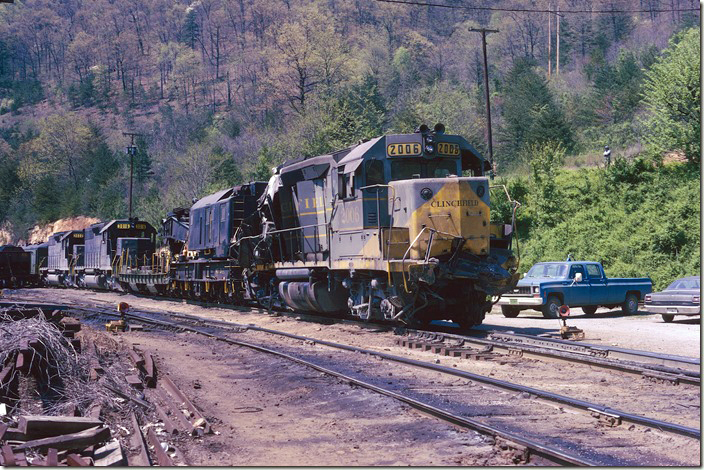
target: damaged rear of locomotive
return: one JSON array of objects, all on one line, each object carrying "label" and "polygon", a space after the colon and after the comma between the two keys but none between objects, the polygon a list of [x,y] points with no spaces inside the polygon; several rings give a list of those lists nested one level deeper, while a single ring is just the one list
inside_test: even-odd
[{"label": "damaged rear of locomotive", "polygon": [[[489,180],[483,173],[490,168],[488,163],[463,137],[444,134],[443,125],[436,125],[434,132],[422,125],[414,134],[386,135],[331,154],[288,161],[277,168],[259,202],[259,210],[245,222],[235,236],[235,245],[241,265],[250,267],[246,270],[248,294],[264,305],[286,306],[296,310],[324,313],[348,312],[363,319],[397,320],[409,324],[441,319],[452,320],[465,327],[480,324],[491,305],[490,298],[511,290],[518,280],[517,259],[511,250],[511,238],[516,224],[492,224]],[[473,176],[461,177],[463,170]]]}]

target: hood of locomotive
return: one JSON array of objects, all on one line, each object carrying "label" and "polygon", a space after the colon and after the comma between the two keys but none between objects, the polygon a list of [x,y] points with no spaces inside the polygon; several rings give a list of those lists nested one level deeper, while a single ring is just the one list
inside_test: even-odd
[{"label": "hood of locomotive", "polygon": [[448,177],[394,181],[390,183],[396,196],[393,209],[393,226],[408,228],[411,247],[406,256],[406,260],[421,260],[434,258],[437,262],[436,279],[470,279],[476,281],[481,288],[491,295],[498,295],[514,287],[520,276],[515,271],[517,261],[510,250],[491,248],[490,199],[488,177]]}]

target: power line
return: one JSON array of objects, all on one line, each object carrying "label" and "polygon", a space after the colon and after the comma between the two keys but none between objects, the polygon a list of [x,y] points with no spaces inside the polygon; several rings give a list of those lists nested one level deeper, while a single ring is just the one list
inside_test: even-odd
[{"label": "power line", "polygon": [[[462,5],[449,5],[445,4],[428,2],[424,3],[408,0],[374,0],[378,2],[418,6],[435,7],[453,9],[510,12],[537,13],[555,13],[554,9],[532,9],[518,8],[496,7],[485,7]],[[625,13],[664,13],[677,12],[700,11],[700,8],[693,8],[671,9],[652,9],[646,10],[632,9],[628,10],[622,9],[578,10],[560,10],[560,15],[565,14],[574,14],[591,13],[602,14]]]}]

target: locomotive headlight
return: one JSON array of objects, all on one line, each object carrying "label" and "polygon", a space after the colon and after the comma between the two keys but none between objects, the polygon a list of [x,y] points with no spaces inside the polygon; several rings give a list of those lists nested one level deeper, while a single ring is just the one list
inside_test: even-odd
[{"label": "locomotive headlight", "polygon": [[420,192],[422,199],[426,200],[426,201],[432,198],[433,194],[433,191],[429,188],[423,188]]},{"label": "locomotive headlight", "polygon": [[434,137],[430,135],[429,135],[425,137],[425,142],[428,144],[432,144],[434,141]]},{"label": "locomotive headlight", "polygon": [[426,144],[425,149],[425,153],[430,154],[432,154],[434,151],[434,146],[431,144]]}]

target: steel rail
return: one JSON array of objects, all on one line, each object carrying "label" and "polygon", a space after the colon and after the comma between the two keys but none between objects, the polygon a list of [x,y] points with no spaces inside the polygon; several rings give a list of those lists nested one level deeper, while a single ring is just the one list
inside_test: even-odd
[{"label": "steel rail", "polygon": [[[445,327],[435,331],[418,330],[402,327],[399,330],[431,338],[440,336],[482,346],[492,346],[493,350],[508,353],[512,349],[520,349],[523,357],[530,357],[542,360],[546,358],[571,363],[576,362],[629,373],[648,376],[649,372],[669,374],[659,378],[701,387],[699,359],[680,356],[584,343],[580,343],[552,338],[546,338],[514,333],[490,333],[489,339],[449,332]],[[247,308],[228,305],[213,304],[196,300],[200,304],[241,311]],[[318,315],[305,313],[291,313],[316,318],[331,318],[361,324],[355,320],[335,317],[323,317]],[[232,325],[230,321],[221,324]],[[150,309],[140,309],[149,313]],[[202,319],[202,317],[193,316],[193,318]],[[185,319],[190,316],[183,314]]]},{"label": "steel rail", "polygon": [[[698,429],[654,419],[601,405],[530,387],[440,365],[366,349],[317,339],[262,327],[210,320],[183,314],[177,314],[165,313],[168,315],[202,323],[210,323],[215,325],[228,324],[216,328],[227,327],[238,330],[245,329],[267,333],[322,345],[333,348],[375,356],[391,361],[447,374],[487,384],[491,386],[512,391],[528,393],[537,397],[572,407],[584,411],[594,411],[608,415],[620,417],[622,421],[626,421],[634,424],[643,425],[697,439],[701,439],[701,431]],[[166,326],[180,328],[186,330],[190,328],[185,326],[145,317],[130,313],[134,319],[146,322],[161,322]],[[218,335],[191,329],[193,331],[214,337]],[[116,312],[102,312],[110,315],[119,316]]]},{"label": "steel rail", "polygon": [[587,350],[605,350],[609,352],[609,355],[617,355],[622,358],[628,358],[632,360],[636,358],[641,362],[647,362],[664,365],[673,364],[677,367],[685,367],[690,366],[690,370],[700,371],[700,358],[695,358],[654,352],[621,348],[613,346],[605,346],[586,343],[582,343],[576,344],[570,341],[554,338],[544,338],[528,335],[516,333],[493,333],[492,336],[506,340],[517,342],[514,338],[520,341],[529,342],[533,344],[541,343],[545,344],[550,343],[567,347],[572,346],[580,346]]},{"label": "steel rail", "polygon": [[[670,367],[653,363],[641,363],[633,361],[631,357],[626,355],[630,350],[608,346],[602,346],[583,343],[579,344],[568,341],[533,337],[528,335],[521,335],[529,340],[536,339],[536,345],[526,341],[518,343],[511,343],[507,341],[495,340],[451,333],[439,333],[428,331],[402,328],[396,331],[403,331],[432,338],[440,335],[444,337],[459,340],[484,347],[489,346],[508,354],[510,349],[520,349],[524,357],[531,357],[543,360],[547,358],[571,363],[578,362],[599,367],[640,375],[650,372],[658,372],[671,375],[668,379],[677,379],[679,382],[697,386],[701,385],[699,370],[694,371],[683,369],[679,367]],[[206,321],[225,326],[233,325],[233,322],[214,320],[192,315],[169,312],[170,316],[202,321]],[[623,359],[614,359],[611,351],[618,348],[622,354]],[[554,348],[549,345],[551,341],[566,345],[565,348]],[[634,357],[640,353],[653,355],[657,358],[658,354],[634,350]],[[683,364],[690,364],[699,359],[681,357],[686,360]],[[160,310],[139,309],[146,313],[152,311],[159,314]],[[672,358],[677,358],[681,356],[663,355]],[[601,357],[605,355],[611,356],[609,358]],[[508,333],[500,333],[508,336]]]},{"label": "steel rail", "polygon": [[[561,465],[578,466],[593,466],[598,464],[589,460],[571,455],[562,451],[496,428],[472,419],[450,413],[441,409],[395,392],[321,366],[314,363],[277,350],[242,341],[236,340],[180,324],[144,317],[128,312],[125,316],[143,323],[178,329],[203,335],[226,343],[243,347],[277,356],[308,367],[323,373],[405,403],[419,410],[453,424],[478,431],[478,432],[507,440],[530,449],[534,454]],[[101,311],[93,312],[101,315],[120,316],[118,313]],[[80,310],[90,311],[94,309],[80,308]],[[249,326],[241,325],[246,328],[253,329]]]},{"label": "steel rail", "polygon": [[[494,351],[498,350],[508,354],[511,349],[519,349],[524,356],[555,359],[567,362],[578,362],[630,373],[641,374],[645,372],[661,372],[672,375],[682,382],[697,386],[701,385],[700,372],[698,364],[696,370],[692,370],[697,359],[682,357],[686,361],[676,362],[673,358],[668,366],[654,362],[641,362],[635,359],[641,357],[638,353],[647,352],[634,350],[632,355],[630,350],[622,349],[617,358],[612,347],[589,344],[579,344],[565,340],[566,347],[555,347],[549,343],[557,340],[538,338],[527,335],[528,340],[514,343],[509,340],[489,339],[450,333],[439,333],[421,330],[403,329],[398,331],[417,335],[419,339],[432,339],[440,337],[461,341],[483,347],[491,346]],[[508,338],[510,334],[500,333]],[[666,355],[672,358],[680,357]],[[495,334],[489,336],[494,339]]]},{"label": "steel rail", "polygon": [[[447,337],[485,346],[490,345],[501,348],[509,345],[513,348],[518,348],[538,357],[551,357],[564,360],[570,360],[632,373],[641,373],[645,370],[677,375],[682,374],[679,381],[695,385],[700,385],[701,364],[699,359],[695,358],[638,350],[633,350],[611,346],[569,341],[555,338],[546,338],[516,333],[489,333],[489,339],[449,332],[449,328],[440,327],[437,331],[421,330],[403,327],[405,331],[423,334],[441,334]],[[303,315],[314,318],[334,319],[353,322],[357,324],[366,324],[352,318],[329,316],[323,316],[309,313],[293,312],[281,312],[287,315]],[[191,299],[190,301],[209,307],[215,307],[241,311],[247,307],[201,301]],[[550,349],[575,354],[570,358],[556,354],[551,354]],[[375,324],[392,327],[383,321]],[[542,350],[525,348],[531,346]],[[604,363],[605,355],[609,358]],[[248,307],[252,310],[257,307]]]}]

